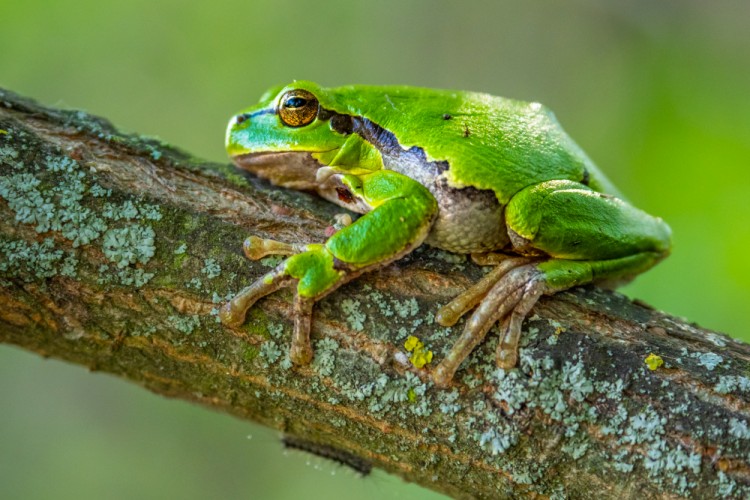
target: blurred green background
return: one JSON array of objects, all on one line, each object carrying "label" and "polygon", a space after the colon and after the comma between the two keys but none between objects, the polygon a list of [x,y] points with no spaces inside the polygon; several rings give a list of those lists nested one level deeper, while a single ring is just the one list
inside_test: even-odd
[{"label": "blurred green background", "polygon": [[[404,84],[473,90],[545,103],[553,109],[566,129],[637,206],[666,219],[674,230],[674,255],[623,291],[667,311],[750,341],[745,325],[750,293],[750,268],[746,256],[750,243],[750,70],[750,3],[743,1],[517,1],[381,0],[377,2],[278,0],[216,0],[191,3],[177,0],[112,2],[101,0],[1,1],[0,6],[0,85],[51,105],[81,109],[107,117],[124,130],[154,135],[210,160],[226,161],[222,143],[226,120],[235,111],[254,102],[266,87],[303,77],[329,86],[349,83]],[[0,345],[0,498],[183,498],[437,498],[434,494],[382,474],[365,479],[314,458],[283,454],[274,432],[181,402],[165,400],[124,382]]]}]

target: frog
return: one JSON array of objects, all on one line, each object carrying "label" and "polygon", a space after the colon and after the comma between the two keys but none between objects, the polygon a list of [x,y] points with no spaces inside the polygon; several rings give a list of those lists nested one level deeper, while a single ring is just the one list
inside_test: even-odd
[{"label": "frog", "polygon": [[441,326],[452,326],[468,315],[461,332],[446,355],[427,373],[436,387],[450,387],[460,366],[496,324],[500,333],[495,355],[497,367],[508,370],[517,366],[523,323],[539,299],[581,285],[592,284],[612,288],[627,282],[664,259],[671,252],[671,229],[661,218],[652,216],[629,203],[561,126],[553,113],[541,104],[475,92],[400,86],[352,85],[328,88],[309,81],[298,80],[268,90],[257,103],[231,117],[226,134],[226,150],[236,166],[284,188],[311,192],[360,216],[339,228],[322,243],[286,243],[251,235],[243,243],[244,254],[253,261],[272,254],[286,257],[278,266],[239,292],[220,309],[220,320],[230,328],[243,325],[248,310],[260,299],[283,288],[292,289],[293,328],[288,357],[299,367],[310,363],[314,355],[310,337],[314,304],[346,283],[395,262],[424,244],[453,253],[469,255],[474,262],[491,268],[485,275],[438,310],[435,319]]}]

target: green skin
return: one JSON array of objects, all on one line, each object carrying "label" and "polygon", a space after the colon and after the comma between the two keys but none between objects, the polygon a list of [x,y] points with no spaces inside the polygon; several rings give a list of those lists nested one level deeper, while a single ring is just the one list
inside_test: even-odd
[{"label": "green skin", "polygon": [[451,351],[430,374],[437,386],[449,386],[459,366],[497,321],[502,325],[497,354],[498,366],[508,369],[516,365],[522,322],[540,296],[591,282],[610,286],[627,281],[662,260],[670,251],[671,231],[664,222],[629,205],[558,124],[553,114],[541,105],[476,93],[405,87],[350,86],[328,89],[306,81],[300,81],[268,91],[257,105],[234,116],[227,131],[226,148],[237,165],[284,187],[315,191],[328,200],[365,215],[332,235],[324,244],[293,245],[251,237],[245,242],[245,253],[253,260],[269,254],[291,255],[273,271],[241,292],[220,311],[223,323],[233,326],[242,325],[247,310],[260,298],[286,286],[295,288],[295,326],[289,358],[296,364],[310,363],[313,353],[309,338],[313,304],[341,285],[365,272],[384,266],[425,243],[455,252],[471,254],[476,262],[497,266],[488,275],[439,311],[437,318],[442,325],[454,325],[466,312],[475,309]]}]

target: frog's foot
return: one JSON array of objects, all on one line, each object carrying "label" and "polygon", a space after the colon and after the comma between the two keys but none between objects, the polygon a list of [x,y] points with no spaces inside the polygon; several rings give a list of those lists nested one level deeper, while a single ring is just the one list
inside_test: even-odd
[{"label": "frog's foot", "polygon": [[[523,320],[542,294],[548,290],[545,274],[527,259],[519,258],[505,266],[501,265],[489,274],[496,273],[501,275],[483,296],[475,301],[482,301],[467,322],[461,335],[445,358],[432,373],[432,379],[437,386],[444,387],[449,385],[455,373],[462,362],[484,338],[491,327],[499,320],[503,320],[503,337],[499,345],[497,353],[499,366],[505,368],[513,367],[517,361],[517,351]],[[479,288],[480,283],[468,291],[470,292]],[[465,294],[450,303],[457,303]]]},{"label": "frog's foot", "polygon": [[[312,314],[313,300],[295,294],[294,301],[294,328],[289,355],[292,362],[298,365],[309,364],[313,356],[313,351],[310,341],[310,333]],[[239,327],[244,323],[246,312],[257,300],[269,294],[286,285],[296,280],[288,279],[280,280],[269,283],[260,280],[244,290],[233,299],[222,307],[219,314],[221,321],[228,326]]]},{"label": "frog's foot", "polygon": [[[485,256],[490,255],[500,255],[501,257],[498,261],[498,265],[474,285],[459,295],[449,303],[440,309],[436,317],[437,322],[443,326],[452,326],[467,312],[479,304],[494,286],[509,272],[514,269],[527,264],[533,261],[533,259],[524,257],[511,257],[501,254],[481,254]],[[481,262],[487,262],[486,259]]]},{"label": "frog's foot", "polygon": [[310,341],[313,305],[321,297],[349,279],[350,271],[345,269],[336,269],[333,256],[321,245],[312,244],[298,247],[289,245],[290,248],[299,248],[303,251],[292,256],[268,273],[241,291],[221,308],[219,315],[222,322],[227,326],[238,327],[244,323],[247,311],[260,299],[286,286],[294,289],[294,329],[290,351],[290,358],[293,363],[300,365],[308,364],[312,359],[313,351]]},{"label": "frog's foot", "polygon": [[[244,323],[246,312],[259,299],[274,292],[282,287],[295,285],[297,281],[286,274],[285,270],[281,266],[243,290],[230,301],[221,308],[219,315],[222,322],[228,326],[239,327]],[[310,340],[310,332],[314,299],[303,297],[295,292],[294,301],[294,328],[289,355],[291,361],[298,365],[309,364],[313,356],[313,351]]]}]

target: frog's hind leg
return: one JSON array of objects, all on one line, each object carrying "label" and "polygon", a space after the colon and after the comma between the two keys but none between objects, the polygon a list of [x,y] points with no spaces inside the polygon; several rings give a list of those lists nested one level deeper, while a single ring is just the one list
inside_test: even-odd
[{"label": "frog's hind leg", "polygon": [[445,358],[434,371],[432,377],[437,386],[445,386],[449,384],[461,363],[484,338],[489,330],[498,320],[503,319],[503,337],[498,347],[498,364],[502,367],[514,366],[516,362],[516,355],[523,319],[547,288],[543,273],[527,260],[521,264],[503,274],[486,293],[480,298],[481,302],[467,322],[461,335]]},{"label": "frog's hind leg", "polygon": [[[436,385],[447,386],[460,364],[484,338],[495,322],[502,319],[502,336],[497,353],[498,366],[505,369],[515,367],[522,322],[542,294],[552,294],[581,284],[623,281],[650,268],[667,255],[671,244],[669,227],[660,219],[651,216],[614,197],[599,193],[579,183],[559,180],[545,182],[527,187],[512,198],[506,208],[505,216],[513,251],[522,255],[529,255],[526,262],[513,259],[501,262],[485,279],[443,308],[439,317],[442,324],[451,324],[475,304],[479,304],[450,352],[432,374]],[[494,283],[490,280],[490,275],[498,280]]]}]

